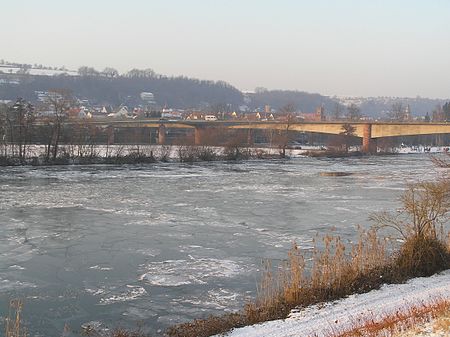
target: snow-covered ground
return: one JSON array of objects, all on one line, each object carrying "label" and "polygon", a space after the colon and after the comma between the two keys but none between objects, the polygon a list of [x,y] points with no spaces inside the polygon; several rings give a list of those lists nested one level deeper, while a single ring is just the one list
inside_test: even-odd
[{"label": "snow-covered ground", "polygon": [[[74,76],[78,76],[78,72],[74,70],[70,70],[66,69],[65,70],[57,69],[45,69],[33,68],[29,68],[28,70],[27,68],[27,73],[31,75],[48,76],[55,76],[65,74],[63,75]],[[0,71],[6,74],[15,74],[22,70],[22,67],[4,65],[6,66],[0,66]]]},{"label": "snow-covered ground", "polygon": [[404,332],[398,333],[395,337],[450,337],[450,315],[444,315],[424,324]]},{"label": "snow-covered ground", "polygon": [[397,149],[397,152],[401,154],[418,153],[438,153],[447,152],[449,148],[448,146],[446,147],[442,147],[433,146],[435,147],[419,146],[401,146],[401,147]]},{"label": "snow-covered ground", "polygon": [[326,336],[333,332],[344,331],[362,319],[367,318],[377,319],[415,305],[431,303],[437,299],[450,298],[450,269],[440,274],[431,277],[411,279],[407,284],[391,285],[385,285],[381,289],[362,294],[353,295],[349,297],[335,302],[312,306],[300,311],[293,311],[287,319],[267,322],[234,330],[227,336],[236,337],[252,337],[269,336],[273,337],[304,336]]}]

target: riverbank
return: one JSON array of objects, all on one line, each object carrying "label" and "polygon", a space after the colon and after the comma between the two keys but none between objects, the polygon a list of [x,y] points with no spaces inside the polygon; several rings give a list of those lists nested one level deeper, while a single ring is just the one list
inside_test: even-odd
[{"label": "riverbank", "polygon": [[[90,146],[70,145],[61,145],[56,156],[50,154],[43,145],[28,145],[20,157],[12,148],[7,149],[3,148],[0,152],[0,166],[44,166],[67,165],[84,165],[107,164],[117,165],[130,164],[145,164],[170,161],[191,163],[196,162],[223,161],[234,161],[256,159],[284,159],[294,157],[332,158],[355,158],[368,156],[356,149],[347,152],[330,149],[319,146],[289,147],[284,151],[278,148],[247,146],[227,146],[223,147],[213,146],[173,145],[94,145]],[[445,147],[440,148],[434,148],[429,152],[402,152],[397,150],[390,152],[380,152],[373,154],[382,156],[389,155],[421,153],[428,154],[436,154],[445,152]]]},{"label": "riverbank", "polygon": [[[429,310],[423,314],[423,318],[418,317],[418,311],[422,308],[429,308],[436,304],[443,303],[444,308],[450,308],[450,269],[430,277],[414,278],[403,284],[385,285],[378,290],[374,290],[367,293],[352,295],[344,299],[312,306],[307,308],[291,311],[287,318],[232,330],[227,336],[232,337],[252,337],[269,336],[273,337],[302,336],[334,337],[341,336],[393,336],[403,330],[414,327],[432,317]],[[416,322],[410,322],[414,316],[412,312],[416,312]]]},{"label": "riverbank", "polygon": [[[167,331],[169,337],[205,337],[264,322],[287,318],[296,310],[302,311],[313,305],[332,301],[356,294],[368,292],[377,289],[386,284],[395,284],[402,283],[416,277],[429,276],[450,268],[450,235],[443,226],[448,222],[450,183],[449,177],[445,176],[433,182],[421,182],[409,185],[401,197],[402,207],[395,213],[384,212],[372,214],[370,218],[374,224],[373,229],[366,233],[361,233],[358,242],[346,246],[337,236],[325,236],[321,249],[316,239],[311,258],[307,255],[295,244],[289,253],[285,265],[274,271],[269,263],[266,267],[260,284],[257,298],[248,304],[239,312],[194,321],[174,326]],[[402,239],[400,246],[387,247],[389,237],[379,237],[378,232],[384,228],[393,229]],[[279,336],[291,336],[308,329],[301,327],[294,332],[282,332]],[[258,331],[254,336],[266,335],[277,336],[271,331]],[[450,302],[450,297],[443,300]],[[346,335],[338,333],[334,336]],[[305,336],[311,335],[309,331]],[[311,260],[311,265],[306,263]]]},{"label": "riverbank", "polygon": [[0,153],[0,166],[38,166],[71,165],[114,164],[114,165],[131,164],[143,164],[174,161],[187,163],[217,161],[234,161],[254,159],[266,159],[287,158],[274,149],[235,146],[231,147],[224,147],[181,145],[174,146],[164,145],[126,145],[96,146],[80,149],[75,145],[61,145],[57,156],[50,156],[45,150],[44,146],[35,145],[28,148],[25,155],[18,157],[14,151]]},{"label": "riverbank", "polygon": [[[343,331],[356,328],[364,314],[351,312],[349,308],[355,306],[360,312],[366,306],[368,313],[373,312],[376,319],[383,313],[386,317],[392,314],[392,310],[402,310],[395,298],[391,308],[382,293],[377,293],[378,289],[392,288],[401,295],[413,291],[408,288],[402,293],[400,284],[420,276],[430,276],[443,270],[450,269],[450,247],[444,245],[443,241],[424,237],[410,238],[394,253],[386,247],[382,239],[377,238],[374,232],[361,237],[359,241],[350,248],[350,256],[345,255],[346,248],[339,238],[329,236],[324,238],[325,247],[322,251],[314,249],[311,269],[307,271],[305,262],[308,258],[303,255],[295,245],[288,255],[288,259],[283,269],[276,271],[267,268],[260,283],[258,297],[254,301],[247,303],[244,309],[238,312],[194,321],[177,325],[165,332],[171,337],[203,337],[228,333],[232,336],[241,337],[273,336],[278,337],[297,336],[312,336],[314,332],[319,336],[350,336]],[[336,301],[345,303],[329,313],[325,308]],[[292,323],[283,324],[292,317],[305,317],[304,324],[297,324],[296,318]],[[450,271],[443,281],[438,281],[439,290],[449,281]],[[420,284],[425,288],[432,278],[423,278]],[[354,303],[355,296],[362,298],[360,306]],[[380,309],[378,314],[369,303],[373,303]],[[450,301],[450,295],[441,295],[443,300]],[[425,295],[420,298],[430,295],[425,290]],[[330,326],[330,321],[337,323]],[[366,295],[374,291],[374,295]],[[390,292],[385,297],[391,297]],[[318,321],[314,317],[321,317]]]}]

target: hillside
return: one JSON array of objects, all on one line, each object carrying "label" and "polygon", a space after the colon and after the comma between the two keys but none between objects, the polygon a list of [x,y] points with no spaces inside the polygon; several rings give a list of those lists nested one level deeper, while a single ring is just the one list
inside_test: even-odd
[{"label": "hillside", "polygon": [[12,101],[20,97],[32,102],[37,102],[39,92],[55,89],[66,89],[85,104],[102,106],[107,105],[115,107],[125,105],[131,107],[144,104],[140,97],[140,92],[150,92],[154,94],[155,101],[159,107],[167,107],[179,109],[206,109],[213,112],[254,110],[258,109],[262,110],[266,105],[277,111],[288,105],[297,112],[314,112],[318,106],[324,106],[326,115],[333,116],[339,105],[340,116],[345,116],[347,112],[347,106],[354,104],[359,107],[362,115],[377,118],[386,118],[395,103],[404,107],[409,106],[412,116],[425,116],[428,112],[431,116],[437,106],[442,106],[447,100],[442,99],[383,97],[331,97],[301,91],[283,90],[259,90],[255,92],[243,93],[228,83],[221,81],[202,80],[184,77],[169,77],[151,72],[133,70],[126,74],[110,76],[106,73],[96,72],[83,76],[74,71],[68,71],[63,68],[35,68],[30,66],[21,72],[19,66],[14,69],[3,64],[0,68],[0,101]]},{"label": "hillside", "polygon": [[139,96],[141,92],[153,92],[156,102],[161,106],[167,106],[175,108],[183,108],[198,107],[206,104],[213,105],[228,103],[237,106],[242,104],[242,92],[224,82],[204,81],[182,77],[171,78],[162,76],[157,76],[146,78],[133,78],[125,77],[109,78],[101,76],[43,76],[11,74],[0,74],[0,100],[13,100],[18,97],[22,97],[33,102],[37,100],[36,91],[46,91],[52,89],[68,89],[79,99],[88,100],[90,104],[118,106],[122,104],[133,106],[143,103]]},{"label": "hillside", "polygon": [[305,92],[284,90],[265,90],[263,91],[259,91],[255,93],[250,93],[246,96],[251,100],[247,103],[251,109],[261,108],[267,105],[277,110],[282,108],[287,105],[291,105],[296,111],[307,112],[314,112],[317,107],[324,106],[326,112],[331,112],[336,104],[336,101],[328,97],[317,94],[313,94]]},{"label": "hillside", "polygon": [[363,115],[379,118],[386,118],[391,110],[394,104],[403,106],[403,108],[409,105],[412,117],[423,116],[427,114],[431,115],[434,110],[446,103],[450,99],[433,99],[421,97],[339,97],[335,96],[331,98],[345,106],[352,104],[359,106]]}]

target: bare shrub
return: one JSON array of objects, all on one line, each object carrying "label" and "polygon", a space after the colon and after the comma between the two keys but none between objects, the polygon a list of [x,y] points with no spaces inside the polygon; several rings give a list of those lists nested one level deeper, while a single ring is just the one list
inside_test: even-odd
[{"label": "bare shrub", "polygon": [[435,166],[443,168],[450,168],[450,161],[446,160],[450,158],[450,152],[446,152],[445,155],[448,157],[444,159],[436,156],[431,156],[431,159]]},{"label": "bare shrub", "polygon": [[197,148],[197,154],[198,160],[203,161],[213,161],[217,159],[217,153],[214,147],[208,146],[202,146]]},{"label": "bare shrub", "polygon": [[444,227],[449,220],[450,206],[450,181],[447,177],[434,182],[422,182],[409,185],[401,197],[402,207],[395,213],[384,212],[371,215],[377,229],[390,228],[399,233],[403,239],[404,243],[395,257],[394,264],[398,274],[404,278],[420,276],[428,276],[450,267],[450,253],[445,241],[446,237]]},{"label": "bare shrub", "polygon": [[401,273],[411,277],[426,276],[430,276],[439,271],[450,268],[450,254],[444,242],[431,237],[414,236],[408,239],[402,246],[396,258],[395,262]]},{"label": "bare shrub", "polygon": [[23,303],[20,299],[15,299],[10,301],[9,311],[8,315],[5,320],[5,337],[27,337],[27,331],[23,326],[22,319],[21,315],[23,307]]},{"label": "bare shrub", "polygon": [[198,158],[198,149],[196,146],[188,145],[180,145],[177,150],[178,158],[180,162],[185,162],[190,163],[195,162]]},{"label": "bare shrub", "polygon": [[385,212],[372,214],[371,218],[375,223],[376,229],[387,228],[391,228],[398,232],[405,240],[416,237],[438,238],[438,234],[442,234],[441,227],[449,218],[450,206],[450,179],[442,179],[436,182],[422,182],[414,184],[410,184],[401,198],[402,206],[396,214]]},{"label": "bare shrub", "polygon": [[[176,337],[207,336],[226,332],[233,328],[275,319],[285,318],[293,308],[307,306],[319,302],[336,299],[353,293],[360,290],[368,290],[360,286],[361,280],[369,279],[374,281],[370,285],[372,289],[379,287],[385,280],[381,267],[389,261],[385,240],[378,239],[374,231],[373,231],[368,233],[361,232],[359,240],[352,248],[351,253],[345,255],[345,246],[338,237],[328,236],[316,241],[316,247],[313,251],[311,256],[306,255],[295,243],[288,254],[288,258],[279,269],[274,269],[270,262],[264,263],[263,274],[257,290],[257,296],[255,300],[246,304],[243,310],[237,313],[220,316],[214,316],[174,326],[167,331],[168,336]],[[313,258],[312,267],[307,269],[305,261],[309,258]],[[323,250],[318,249],[319,243],[325,245]]]},{"label": "bare shrub", "polygon": [[156,154],[156,158],[162,162],[167,162],[171,159],[170,158],[172,151],[172,146],[168,145],[162,145],[157,148]]},{"label": "bare shrub", "polygon": [[241,132],[235,132],[232,136],[231,140],[226,143],[223,150],[223,156],[225,160],[239,160],[248,158],[249,152],[247,146],[247,140]]},{"label": "bare shrub", "polygon": [[211,336],[219,333],[228,331],[233,328],[242,327],[247,325],[245,318],[241,313],[231,313],[220,316],[211,316],[206,319],[198,319],[191,322],[179,324],[169,328],[166,332],[166,335],[174,337],[178,336],[191,337]]}]

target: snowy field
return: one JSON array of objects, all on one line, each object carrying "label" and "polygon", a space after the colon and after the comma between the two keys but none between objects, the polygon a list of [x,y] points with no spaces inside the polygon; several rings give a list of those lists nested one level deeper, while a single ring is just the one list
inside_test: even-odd
[{"label": "snowy field", "polygon": [[[326,336],[333,332],[344,331],[349,328],[361,319],[368,318],[376,319],[416,305],[432,303],[435,299],[450,298],[450,269],[440,274],[427,278],[416,278],[405,284],[395,285],[385,285],[379,290],[375,290],[368,293],[355,295],[335,302],[312,306],[300,311],[293,311],[287,319],[273,321],[234,330],[227,336],[234,337],[250,337],[269,336],[273,337],[308,336]],[[445,334],[430,334],[424,336],[450,336]]]}]

